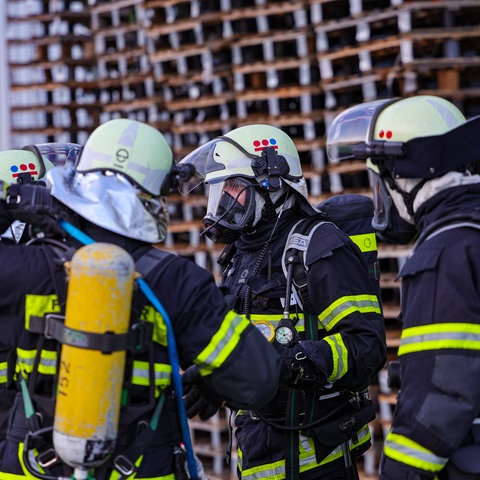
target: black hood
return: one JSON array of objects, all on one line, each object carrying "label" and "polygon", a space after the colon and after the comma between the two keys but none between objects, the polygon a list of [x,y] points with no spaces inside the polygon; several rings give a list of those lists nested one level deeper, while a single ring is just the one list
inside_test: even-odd
[{"label": "black hood", "polygon": [[468,216],[471,213],[480,211],[480,183],[452,187],[438,193],[424,203],[417,211],[414,218],[417,229],[420,232],[432,224],[451,216],[462,215]]}]

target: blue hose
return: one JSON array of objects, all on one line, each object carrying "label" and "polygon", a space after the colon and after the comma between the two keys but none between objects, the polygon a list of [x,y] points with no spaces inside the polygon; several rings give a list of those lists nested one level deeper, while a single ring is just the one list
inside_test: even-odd
[{"label": "blue hose", "polygon": [[[183,399],[183,391],[180,372],[180,367],[174,334],[169,315],[150,287],[142,278],[138,278],[136,281],[140,289],[153,306],[162,316],[167,328],[167,344],[170,362],[172,367],[172,377],[179,414],[181,427],[187,455],[187,462],[191,480],[198,480],[197,469],[190,434],[185,406]],[[95,243],[95,240],[71,224],[63,220],[59,220],[60,226],[70,235],[84,245]]]}]

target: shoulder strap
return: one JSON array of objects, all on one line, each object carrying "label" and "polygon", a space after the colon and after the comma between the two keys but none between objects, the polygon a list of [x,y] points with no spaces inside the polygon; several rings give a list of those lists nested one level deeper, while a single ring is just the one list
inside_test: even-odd
[{"label": "shoulder strap", "polygon": [[285,305],[286,309],[290,303],[290,295],[293,289],[296,299],[303,311],[313,311],[309,299],[308,288],[306,276],[306,267],[305,263],[307,251],[312,237],[316,229],[325,223],[331,223],[325,221],[325,217],[312,216],[298,221],[292,228],[287,238],[282,257],[282,268],[287,279]]},{"label": "shoulder strap", "polygon": [[135,267],[138,273],[140,273],[143,277],[147,277],[153,270],[158,269],[160,265],[166,257],[170,256],[171,253],[155,248],[151,248],[136,260],[135,261]]},{"label": "shoulder strap", "polygon": [[425,230],[422,233],[418,238],[414,246],[414,250],[418,249],[421,244],[442,233],[457,228],[472,228],[480,230],[480,214],[476,211],[471,214],[463,215],[465,214],[448,216],[441,220],[433,223]]}]

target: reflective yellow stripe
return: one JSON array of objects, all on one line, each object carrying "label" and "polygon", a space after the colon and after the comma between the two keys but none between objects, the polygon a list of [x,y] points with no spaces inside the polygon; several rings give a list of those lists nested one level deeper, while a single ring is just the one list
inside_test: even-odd
[{"label": "reflective yellow stripe", "polygon": [[377,250],[377,242],[375,233],[369,233],[367,234],[351,235],[350,238],[359,248],[363,252],[369,252]]},{"label": "reflective yellow stripe", "polygon": [[[147,386],[150,384],[149,366],[150,366],[149,362],[143,361],[134,361],[133,364],[132,379],[132,383],[136,385]],[[155,385],[163,387],[170,385],[170,380],[172,369],[171,365],[156,363],[154,366]]]},{"label": "reflective yellow stripe", "polygon": [[[25,350],[17,347],[17,355],[16,372],[17,374],[21,372],[23,376],[30,374],[33,370],[35,359],[37,353],[37,349],[29,350]],[[57,358],[57,351],[42,350],[40,356],[40,361],[38,367],[38,372],[42,374],[52,375],[56,374]]]},{"label": "reflective yellow stripe", "polygon": [[198,365],[200,374],[204,376],[211,374],[213,370],[221,366],[237,345],[240,339],[241,333],[250,325],[250,321],[244,318],[232,311],[229,311],[221,324],[220,329],[216,332],[207,346],[197,357],[195,363]]},{"label": "reflective yellow stripe", "polygon": [[8,362],[0,362],[0,383],[6,383],[8,379],[7,377],[8,371]]},{"label": "reflective yellow stripe", "polygon": [[442,323],[413,327],[404,329],[401,336],[400,346],[398,350],[398,355],[403,355],[420,351],[430,350],[451,349],[480,350],[480,325],[468,323]]},{"label": "reflective yellow stripe", "polygon": [[144,321],[148,321],[154,325],[153,334],[153,341],[163,346],[167,346],[167,330],[166,325],[161,314],[151,305],[146,305],[142,311],[140,316],[140,320]]},{"label": "reflective yellow stripe", "polygon": [[348,369],[348,351],[346,347],[340,334],[334,334],[336,335],[325,337],[324,339],[329,345],[331,349],[332,353],[333,364],[333,368],[328,380],[333,383],[341,378],[347,373]]},{"label": "reflective yellow stripe", "polygon": [[443,469],[449,458],[439,457],[429,450],[405,436],[389,432],[384,444],[384,454],[392,459],[404,464],[417,468],[432,472],[438,472]]},{"label": "reflective yellow stripe", "polygon": [[27,330],[29,326],[30,315],[43,316],[47,313],[57,313],[61,311],[60,306],[58,298],[55,294],[47,295],[37,295],[27,294],[25,298],[25,326]]},{"label": "reflective yellow stripe", "polygon": [[[273,322],[278,322],[283,318],[283,314],[251,314],[250,317],[253,320],[265,320]],[[289,317],[294,318],[298,317],[300,319],[298,320],[303,320],[304,316],[303,313],[290,313]]]},{"label": "reflective yellow stripe", "polygon": [[[285,461],[283,460],[253,467],[243,470],[242,467],[243,455],[241,449],[238,447],[238,467],[242,474],[242,480],[280,480],[285,478]],[[342,445],[338,446],[319,463],[317,463],[312,439],[300,435],[299,451],[300,449],[299,462],[299,466],[300,472],[305,472],[313,469],[321,465],[324,465],[340,458],[343,456]],[[350,450],[357,448],[370,440],[370,431],[368,425],[364,425],[357,433],[358,437],[358,441],[350,445]]]},{"label": "reflective yellow stripe", "polygon": [[338,322],[350,314],[355,312],[366,313],[381,313],[380,306],[377,297],[374,295],[355,295],[353,296],[345,296],[336,300],[319,315],[319,320],[327,331],[332,329]]},{"label": "reflective yellow stripe", "polygon": [[[279,323],[283,318],[282,314],[275,315],[271,314],[251,314],[250,319],[252,323],[260,321],[267,322],[275,329],[277,328]],[[289,316],[290,319],[295,319],[295,329],[299,332],[305,331],[304,320],[304,313],[295,314],[297,313],[290,313]]]},{"label": "reflective yellow stripe", "polygon": [[[38,479],[38,477],[31,475],[25,465],[23,457],[24,449],[24,442],[18,444],[18,458],[22,469],[24,473],[23,475],[19,475],[7,474],[2,473],[0,478],[3,480],[19,478],[23,478]],[[35,464],[31,465],[34,469],[36,468],[40,473],[44,474],[45,472],[35,461]],[[32,450],[36,454],[36,450]],[[29,456],[30,460],[32,458]]]}]

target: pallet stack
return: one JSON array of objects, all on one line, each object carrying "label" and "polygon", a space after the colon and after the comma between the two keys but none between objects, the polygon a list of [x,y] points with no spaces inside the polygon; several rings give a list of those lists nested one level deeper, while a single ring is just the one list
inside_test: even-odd
[{"label": "pallet stack", "polygon": [[[11,148],[49,141],[84,142],[90,132],[100,123],[112,118],[127,117],[147,122],[164,132],[178,159],[205,142],[236,127],[251,123],[271,123],[284,129],[297,143],[313,204],[338,193],[370,193],[363,162],[329,163],[324,152],[326,131],[337,114],[351,105],[379,98],[435,93],[455,102],[468,117],[480,114],[480,2],[476,0],[289,0],[6,0],[10,90]],[[165,246],[209,269],[219,278],[220,272],[216,262],[220,249],[201,235],[207,193],[203,187],[186,197],[173,194],[169,203],[171,223]],[[395,277],[410,248],[380,245],[382,292],[390,359],[396,359],[400,328],[398,323],[400,287]],[[373,456],[365,457],[365,472],[374,477],[381,445],[394,403],[394,394],[386,390],[381,372],[378,385],[379,421],[371,426],[378,441]],[[219,470],[218,450],[210,458]],[[217,436],[225,424],[220,417],[219,430],[210,430]],[[223,474],[231,475],[228,466]]]}]

